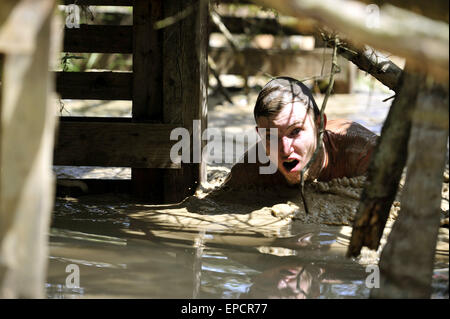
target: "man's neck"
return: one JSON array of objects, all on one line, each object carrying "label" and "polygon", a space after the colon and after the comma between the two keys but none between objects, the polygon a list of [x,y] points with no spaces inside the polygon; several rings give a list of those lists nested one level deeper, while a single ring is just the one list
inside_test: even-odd
[{"label": "man's neck", "polygon": [[319,178],[321,174],[328,165],[328,158],[329,158],[327,149],[323,140],[322,141],[322,146],[316,156],[316,158],[309,168],[305,173],[305,177],[304,175],[306,181],[312,181]]}]

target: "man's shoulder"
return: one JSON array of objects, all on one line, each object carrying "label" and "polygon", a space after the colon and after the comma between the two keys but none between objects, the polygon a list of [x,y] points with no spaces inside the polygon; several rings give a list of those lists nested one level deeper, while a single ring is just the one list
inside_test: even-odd
[{"label": "man's shoulder", "polygon": [[335,119],[333,120],[329,120],[326,125],[326,130],[327,130],[336,134],[345,135],[355,135],[367,137],[376,137],[376,134],[357,122],[351,120],[345,119]]},{"label": "man's shoulder", "polygon": [[338,119],[334,120],[327,121],[326,130],[330,133],[330,137],[337,140],[342,140],[347,142],[341,143],[341,147],[344,146],[351,146],[353,144],[359,145],[361,148],[364,144],[367,147],[372,148],[376,143],[379,136],[373,132],[357,122],[345,119]]},{"label": "man's shoulder", "polygon": [[374,133],[359,123],[349,120],[340,119],[338,120],[331,120],[327,123],[326,130],[327,132],[325,140],[330,158],[330,167],[327,171],[326,175],[330,178],[345,176],[349,177],[362,175],[366,172],[377,141],[378,136]]}]

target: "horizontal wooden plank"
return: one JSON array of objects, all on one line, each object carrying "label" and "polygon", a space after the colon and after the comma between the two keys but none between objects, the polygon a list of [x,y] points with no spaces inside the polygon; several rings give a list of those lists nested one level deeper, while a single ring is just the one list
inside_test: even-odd
[{"label": "horizontal wooden plank", "polygon": [[57,179],[56,188],[56,192],[57,196],[72,196],[74,197],[82,195],[91,194],[95,194],[114,193],[118,194],[131,193],[132,188],[131,179]]},{"label": "horizontal wooden plank", "polygon": [[249,0],[221,0],[217,2],[220,4],[233,4],[244,5],[242,4],[249,5],[254,5],[256,4]]},{"label": "horizontal wooden plank", "polygon": [[63,52],[86,53],[133,53],[133,48],[132,42],[133,40],[133,27],[130,25],[92,25],[80,24],[80,28],[65,28]]},{"label": "horizontal wooden plank", "polygon": [[132,96],[133,74],[130,72],[56,72],[56,89],[63,99],[87,99],[110,100],[131,100]]},{"label": "horizontal wooden plank", "polygon": [[[91,122],[122,123],[132,123],[132,118],[130,117],[107,117],[85,116],[60,116],[58,121],[71,122]],[[156,122],[154,123],[158,123],[160,122]]]},{"label": "horizontal wooden plank", "polygon": [[109,6],[133,6],[133,0],[63,0],[63,4],[67,5],[76,3],[78,5],[88,5]]},{"label": "horizontal wooden plank", "polygon": [[147,168],[181,168],[180,164],[173,163],[170,158],[170,149],[177,141],[170,141],[170,132],[178,125],[135,123],[86,122],[64,120],[59,123],[59,130],[54,155],[54,165],[85,166],[124,167]]}]

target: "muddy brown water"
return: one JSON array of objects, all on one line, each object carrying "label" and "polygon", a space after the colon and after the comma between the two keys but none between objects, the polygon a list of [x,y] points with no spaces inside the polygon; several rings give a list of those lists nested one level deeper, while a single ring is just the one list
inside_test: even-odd
[{"label": "muddy brown water", "polygon": [[[286,216],[274,214],[274,208],[298,207],[296,200],[276,196],[272,193],[259,197],[252,193],[241,195],[232,194],[216,197],[207,196],[225,177],[232,164],[213,164],[208,167],[208,182],[198,194],[178,204],[153,206],[139,204],[124,195],[83,196],[76,198],[56,198],[49,238],[49,258],[46,292],[48,298],[323,298],[369,298],[371,288],[370,275],[375,273],[372,266],[377,265],[381,248],[377,252],[364,249],[359,258],[346,258],[345,254],[351,234],[351,218],[344,217],[333,225],[321,221],[329,219],[324,212],[318,212],[315,219],[291,219],[288,211]],[[372,96],[372,100],[379,108],[368,107],[367,96],[336,96],[330,102],[329,118],[359,118],[359,122],[379,133],[389,105],[379,102],[390,94]],[[234,108],[218,104],[210,108],[209,125],[238,133],[254,128],[249,105],[237,103]],[[448,228],[440,228],[433,278],[433,298],[448,298]],[[92,174],[98,177],[128,178],[128,169],[74,168],[54,168],[58,176],[88,176]],[[337,196],[328,194],[328,214],[341,205],[354,205],[355,199],[336,200]],[[79,286],[73,286],[70,268],[74,265],[79,271]],[[391,228],[387,227],[382,241],[383,245]],[[448,215],[448,190],[446,210]]]},{"label": "muddy brown water", "polygon": [[[276,225],[270,214],[250,218],[245,214],[241,215],[242,221],[233,223],[222,218],[211,222],[205,218],[201,227],[190,223],[183,214],[173,211],[190,205],[176,205],[154,206],[139,205],[113,195],[103,195],[76,199],[66,198],[57,200],[50,235],[50,250],[47,294],[48,298],[368,298],[371,289],[366,282],[372,270],[366,266],[377,265],[379,252],[364,250],[359,258],[346,258],[345,254],[351,232],[351,227],[289,222],[278,219]],[[440,236],[441,254],[437,254],[433,283],[433,298],[445,298],[448,281],[448,229],[441,228]],[[79,269],[80,287],[68,287],[66,267],[75,264]],[[175,218],[178,222],[169,221],[167,214]],[[202,215],[191,215],[190,218],[199,219]],[[251,228],[245,229],[246,225],[252,223]]]}]

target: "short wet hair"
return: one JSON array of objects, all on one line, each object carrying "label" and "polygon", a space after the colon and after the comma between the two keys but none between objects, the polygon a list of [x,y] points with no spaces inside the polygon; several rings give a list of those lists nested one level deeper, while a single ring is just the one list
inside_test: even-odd
[{"label": "short wet hair", "polygon": [[301,82],[293,78],[287,77],[276,77],[267,83],[263,88],[259,94],[254,109],[254,117],[256,122],[259,117],[269,117],[278,114],[285,106],[295,102],[300,102],[308,108],[308,112],[312,110],[315,120],[320,115],[320,111],[309,88]]}]

